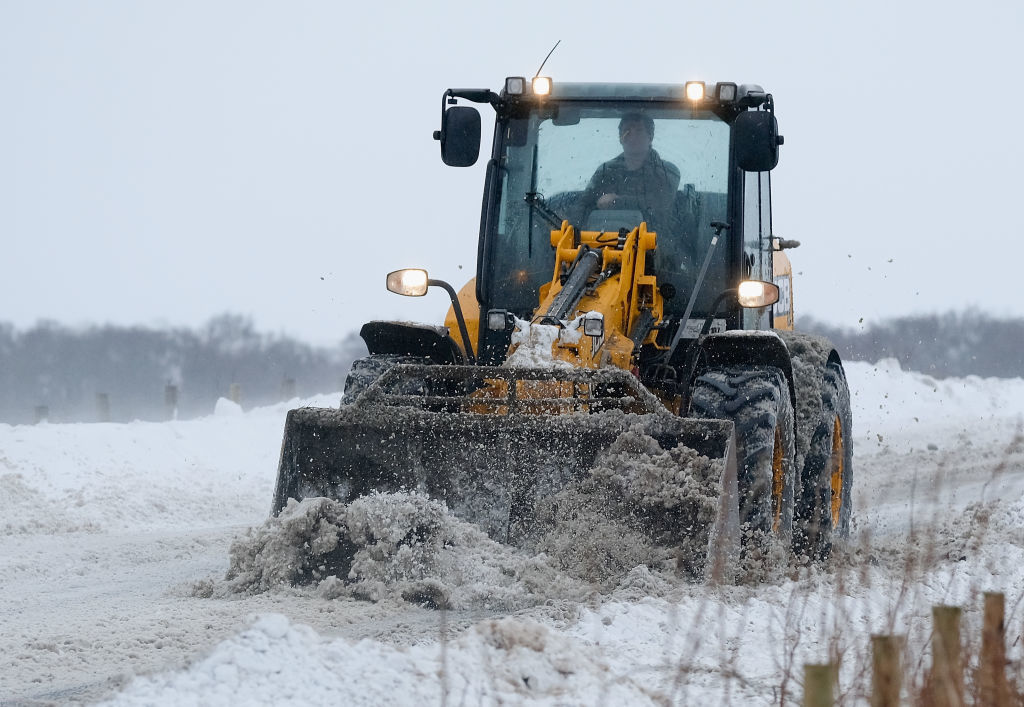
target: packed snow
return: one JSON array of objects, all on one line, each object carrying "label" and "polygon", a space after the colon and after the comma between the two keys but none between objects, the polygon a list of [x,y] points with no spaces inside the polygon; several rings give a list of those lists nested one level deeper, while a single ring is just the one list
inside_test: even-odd
[{"label": "packed snow", "polygon": [[[926,666],[932,604],[963,605],[965,640],[977,643],[982,591],[1005,592],[1011,669],[1020,671],[1024,554],[1024,379],[934,379],[885,362],[846,364],[854,407],[854,539],[826,568],[783,567],[766,582],[722,586],[694,583],[670,571],[648,547],[595,573],[559,556],[572,536],[535,554],[497,544],[422,497],[373,499],[351,504],[292,504],[280,518],[268,521],[285,413],[296,405],[337,406],[340,394],[245,411],[223,400],[209,418],[161,423],[0,426],[0,617],[0,705],[87,703],[123,705],[346,704],[763,704],[800,703],[802,664],[841,655],[840,689],[846,703],[864,699],[871,633],[906,633],[913,665]],[[345,583],[309,558],[341,541],[341,521],[358,551]],[[422,529],[424,542],[410,548],[389,531],[412,524]]]},{"label": "packed snow", "polygon": [[582,334],[575,329],[578,324],[575,320],[569,325],[563,328],[556,325],[536,324],[516,318],[515,325],[511,340],[512,351],[504,365],[510,367],[536,369],[561,368],[572,369],[571,363],[553,358],[553,346],[567,334],[571,343],[575,343]]}]

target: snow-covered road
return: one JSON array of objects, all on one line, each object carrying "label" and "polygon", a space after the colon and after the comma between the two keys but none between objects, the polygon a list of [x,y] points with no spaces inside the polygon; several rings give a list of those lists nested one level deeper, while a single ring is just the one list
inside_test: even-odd
[{"label": "snow-covered road", "polygon": [[[851,700],[864,686],[864,646],[873,631],[908,633],[911,645],[924,646],[932,603],[964,604],[967,635],[980,610],[979,591],[1004,591],[1009,599],[1011,641],[1022,632],[1017,600],[1024,596],[1024,380],[934,379],[883,364],[848,363],[855,427],[855,545],[829,572],[800,572],[760,586],[704,587],[638,567],[609,591],[554,595],[509,611],[484,605],[443,613],[389,598],[376,603],[323,595],[310,589],[279,589],[255,595],[212,591],[225,576],[232,540],[264,522],[269,506],[287,404],[243,413],[224,400],[211,418],[165,423],[0,426],[0,705],[111,701],[117,704],[417,704],[423,702],[577,704],[768,704],[799,699],[799,666],[845,648],[840,685]],[[336,406],[339,395],[303,403]]]}]

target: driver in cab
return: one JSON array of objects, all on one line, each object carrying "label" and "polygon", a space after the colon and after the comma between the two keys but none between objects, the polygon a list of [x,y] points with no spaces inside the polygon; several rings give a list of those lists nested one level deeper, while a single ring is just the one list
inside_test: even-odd
[{"label": "driver in cab", "polygon": [[654,132],[654,119],[641,113],[627,113],[620,121],[618,130],[622,153],[598,167],[582,196],[583,214],[590,214],[594,209],[607,210],[640,211],[650,230],[657,231],[659,226],[664,227],[668,222],[680,180],[680,171],[675,165],[662,159],[652,147]]}]

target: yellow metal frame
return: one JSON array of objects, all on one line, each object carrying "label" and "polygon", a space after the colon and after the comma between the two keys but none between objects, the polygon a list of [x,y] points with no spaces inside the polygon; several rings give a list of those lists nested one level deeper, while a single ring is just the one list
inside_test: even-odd
[{"label": "yellow metal frame", "polygon": [[793,302],[793,274],[791,262],[788,257],[783,251],[775,250],[773,254],[773,276],[774,282],[780,289],[780,305],[788,300],[788,311],[780,311],[779,304],[775,305],[775,311],[780,313],[773,318],[773,327],[778,330],[793,330],[795,326],[795,320]]},{"label": "yellow metal frame", "polygon": [[[458,291],[458,300],[464,315],[468,335],[475,348],[476,344],[479,340],[479,330],[481,318],[480,305],[476,297],[476,278],[472,278]],[[450,305],[447,312],[444,323],[454,341],[466,352],[467,347],[460,334],[454,307]]]},{"label": "yellow metal frame", "polygon": [[[621,248],[615,247],[619,239],[619,233],[588,231],[577,232],[567,221],[563,221],[560,229],[552,230],[551,242],[556,251],[552,281],[540,288],[540,302],[534,322],[538,323],[562,288],[561,278],[579,255],[583,246],[600,251],[602,258],[600,272],[604,274],[602,284],[585,293],[572,317],[592,311],[601,313],[604,318],[604,334],[599,340],[583,335],[572,343],[560,341],[554,346],[553,357],[579,367],[595,368],[613,366],[629,371],[635,364],[636,348],[629,335],[645,311],[649,312],[655,324],[661,321],[664,309],[662,296],[658,290],[656,276],[646,274],[647,255],[656,247],[657,235],[642,223],[626,235]],[[640,344],[655,343],[656,332],[651,330]]]},{"label": "yellow metal frame", "polygon": [[833,430],[830,478],[831,494],[830,510],[833,528],[838,528],[839,524],[842,504],[842,496],[845,468],[843,431],[840,418],[837,414],[834,419]]}]

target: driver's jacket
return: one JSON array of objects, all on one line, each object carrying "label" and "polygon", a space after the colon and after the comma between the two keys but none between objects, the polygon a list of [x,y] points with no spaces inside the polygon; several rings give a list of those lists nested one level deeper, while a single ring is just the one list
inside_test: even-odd
[{"label": "driver's jacket", "polygon": [[620,210],[640,210],[650,230],[658,230],[659,226],[665,227],[669,222],[680,180],[680,170],[673,164],[661,159],[657,152],[651,149],[645,162],[636,170],[631,171],[626,168],[624,154],[620,155],[602,164],[595,172],[582,196],[580,205],[584,216],[596,207],[597,200],[605,194],[617,194],[617,198],[610,208]]}]

